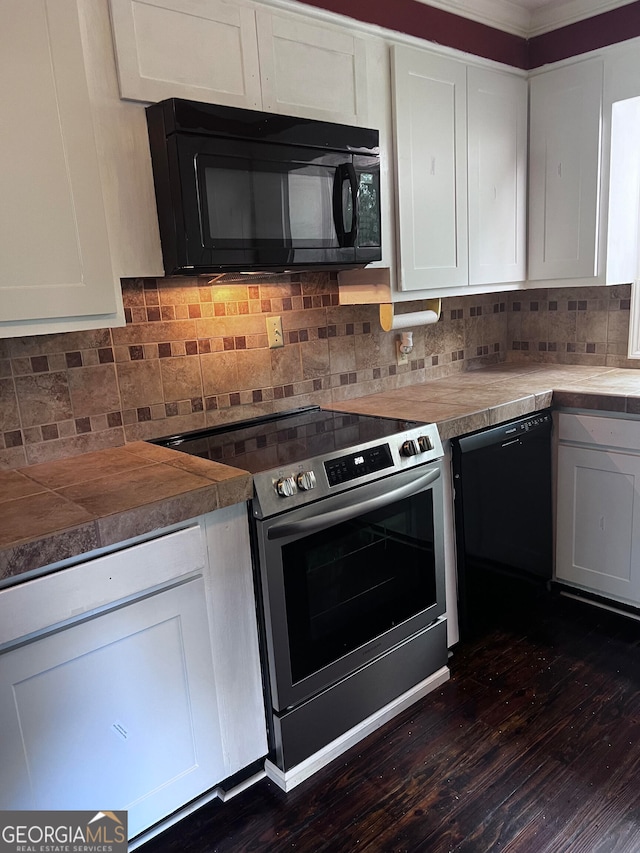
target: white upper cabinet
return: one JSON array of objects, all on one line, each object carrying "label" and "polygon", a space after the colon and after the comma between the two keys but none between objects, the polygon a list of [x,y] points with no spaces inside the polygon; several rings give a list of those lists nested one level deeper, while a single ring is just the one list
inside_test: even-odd
[{"label": "white upper cabinet", "polygon": [[345,28],[330,26],[300,15],[247,3],[229,3],[215,0],[110,0],[121,96],[129,99],[153,102],[175,97],[352,124],[366,124],[366,40]]},{"label": "white upper cabinet", "polygon": [[[76,0],[3,0],[0,9],[0,98],[5,119],[0,126],[0,149],[2,153],[0,224],[0,337],[39,330],[37,326],[26,321],[101,315],[102,324],[121,315],[121,299],[112,266],[98,160],[83,55]],[[57,331],[57,327],[50,325],[40,331]]]},{"label": "white upper cabinet", "polygon": [[111,14],[117,58],[121,97],[130,99],[153,102],[174,97],[217,103],[251,109],[260,108],[261,101],[256,34],[253,8],[212,0],[111,0]]},{"label": "white upper cabinet", "polygon": [[393,76],[397,179],[399,247],[399,286],[403,290],[459,286],[468,284],[467,237],[466,102],[466,65],[409,47],[393,46]]},{"label": "white upper cabinet", "polygon": [[527,85],[524,77],[474,66],[416,49],[398,46],[393,47],[394,111],[396,141],[399,249],[399,288],[408,291],[437,289],[446,293],[448,288],[519,281],[525,278],[527,107]]},{"label": "white upper cabinet", "polygon": [[1,123],[0,137],[3,165],[0,174],[0,337],[60,332],[124,325],[120,277],[163,275],[163,271],[144,109],[119,99],[107,0],[7,0],[0,4],[0,90],[4,113],[12,118]]},{"label": "white upper cabinet", "polygon": [[638,60],[640,40],[636,39],[616,50],[605,62],[604,107],[604,124],[610,126],[611,134],[609,160],[606,280],[611,284],[631,282],[640,276],[640,155],[637,141],[640,135],[640,67]]},{"label": "white upper cabinet", "polygon": [[529,241],[529,280],[588,278],[598,275],[598,239],[603,77],[603,61],[597,58],[557,68],[534,77],[530,80],[530,114]]},{"label": "white upper cabinet", "polygon": [[256,10],[262,91],[263,109],[281,114],[296,114],[315,119],[335,121],[347,124],[365,125],[367,120],[366,41],[348,30],[332,28],[299,17],[263,7]]},{"label": "white upper cabinet", "polygon": [[467,71],[468,127],[469,265],[469,284],[484,284],[521,281],[526,278],[526,190],[527,168],[527,83],[524,78],[470,65]]}]

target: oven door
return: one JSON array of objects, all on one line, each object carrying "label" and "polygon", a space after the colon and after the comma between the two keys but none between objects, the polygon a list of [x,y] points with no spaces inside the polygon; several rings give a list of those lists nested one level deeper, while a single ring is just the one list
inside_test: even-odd
[{"label": "oven door", "polygon": [[260,572],[273,708],[281,713],[346,677],[435,621],[445,610],[441,462],[436,462],[391,476],[272,518],[257,522]]}]

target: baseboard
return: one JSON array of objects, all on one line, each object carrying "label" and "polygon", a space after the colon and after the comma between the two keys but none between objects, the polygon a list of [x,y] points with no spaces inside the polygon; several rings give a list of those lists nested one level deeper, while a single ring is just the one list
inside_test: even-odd
[{"label": "baseboard", "polygon": [[239,782],[234,788],[226,790],[218,786],[209,790],[199,797],[179,809],[161,821],[144,831],[134,838],[129,840],[128,847],[129,853],[140,847],[145,843],[158,835],[199,809],[216,799],[226,802],[264,778],[266,773],[262,770]]},{"label": "baseboard", "polygon": [[260,770],[260,771],[245,779],[229,789],[225,789],[219,786],[216,790],[218,798],[223,802],[226,802],[233,798],[255,784],[259,781],[264,778],[266,774],[264,770]]},{"label": "baseboard", "polygon": [[311,776],[411,705],[437,688],[450,678],[450,669],[444,666],[412,688],[351,729],[299,764],[287,771],[283,771],[267,759],[265,763],[265,775],[284,791],[288,792]]},{"label": "baseboard", "polygon": [[606,599],[595,594],[591,594],[580,590],[572,591],[566,588],[559,588],[559,596],[567,598],[635,620],[640,622],[640,611],[637,606],[630,605],[610,599]]}]

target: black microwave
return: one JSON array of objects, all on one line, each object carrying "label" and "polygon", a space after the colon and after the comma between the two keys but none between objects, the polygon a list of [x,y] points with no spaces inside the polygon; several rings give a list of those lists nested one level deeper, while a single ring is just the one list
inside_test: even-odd
[{"label": "black microwave", "polygon": [[280,271],[322,267],[340,269],[364,265],[381,259],[379,134],[375,130],[170,98],[146,109],[164,264],[166,275],[192,275],[232,271]]}]

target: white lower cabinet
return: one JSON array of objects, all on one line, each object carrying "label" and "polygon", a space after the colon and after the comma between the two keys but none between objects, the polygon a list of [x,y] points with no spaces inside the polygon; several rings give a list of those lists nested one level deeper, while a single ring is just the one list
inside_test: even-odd
[{"label": "white lower cabinet", "polygon": [[[0,616],[22,611],[25,635],[8,640],[0,657],[0,719],[3,735],[0,741],[0,809],[44,809],[128,810],[129,836],[133,837],[267,752],[244,505],[215,513],[193,526],[0,592]],[[229,680],[227,655],[234,665],[243,664]],[[237,548],[229,566],[230,544]]]},{"label": "white lower cabinet", "polygon": [[202,578],[196,578],[5,653],[0,664],[0,715],[3,721],[2,757],[3,777],[2,807],[12,809],[104,809],[108,808],[129,809],[130,834],[134,834],[203,792],[223,777],[222,747],[215,712],[215,692]]},{"label": "white lower cabinet", "polygon": [[606,417],[561,414],[559,418],[559,433],[557,485],[556,579],[621,602],[640,604],[640,422]]}]

